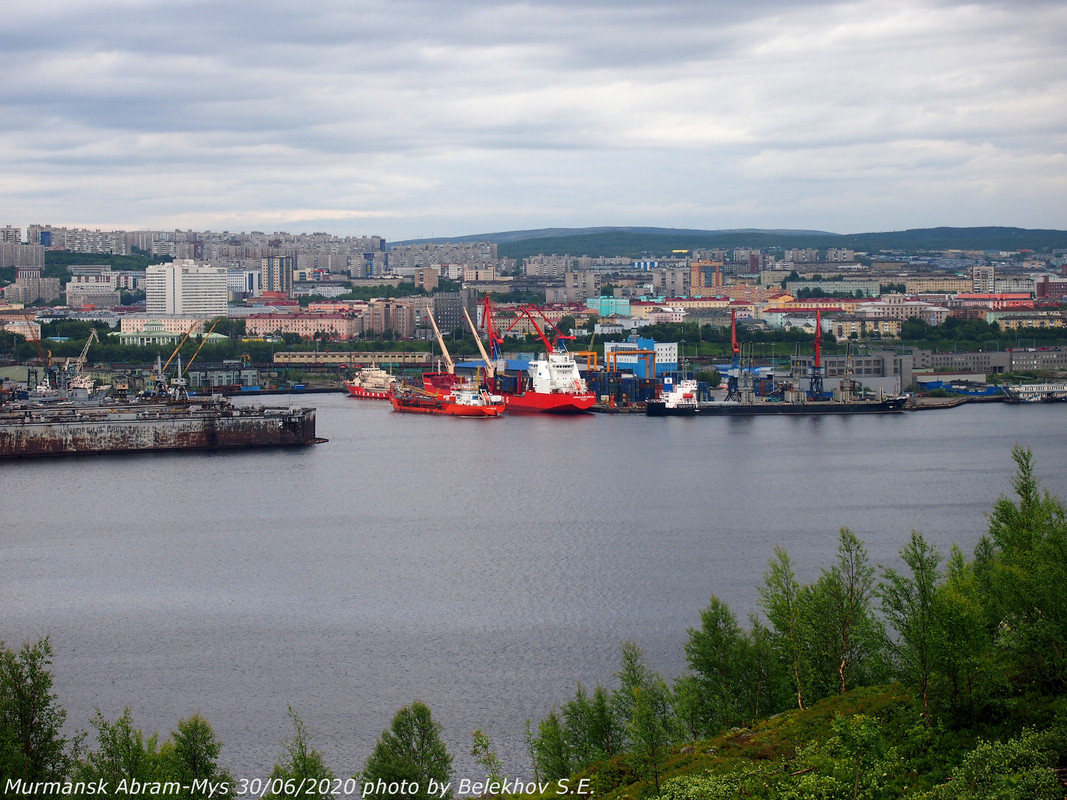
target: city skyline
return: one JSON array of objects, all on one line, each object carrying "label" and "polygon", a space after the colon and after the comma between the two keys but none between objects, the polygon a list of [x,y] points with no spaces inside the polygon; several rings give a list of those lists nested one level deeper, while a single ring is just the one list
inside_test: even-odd
[{"label": "city skyline", "polygon": [[68,2],[53,0],[20,11],[0,33],[0,63],[5,65],[0,130],[0,225],[48,224],[107,229],[317,231],[400,240],[538,228],[635,225],[701,229],[788,228],[850,233],[936,226],[1062,228],[1067,194],[1067,61],[1064,51],[1067,9],[1060,4],[818,2],[788,3],[766,0],[739,7],[724,2],[508,3],[468,0],[443,6],[426,2],[337,4]]}]

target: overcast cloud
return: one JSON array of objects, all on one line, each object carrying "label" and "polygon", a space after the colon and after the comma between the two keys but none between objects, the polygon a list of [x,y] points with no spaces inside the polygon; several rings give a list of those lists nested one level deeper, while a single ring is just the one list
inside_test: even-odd
[{"label": "overcast cloud", "polygon": [[557,226],[634,225],[698,228],[800,228],[853,232],[945,225],[1067,228],[1067,4],[1044,3],[869,2],[675,0],[523,2],[396,0],[37,0],[7,14],[0,35],[0,225],[40,223],[108,228],[319,231],[411,238]]}]

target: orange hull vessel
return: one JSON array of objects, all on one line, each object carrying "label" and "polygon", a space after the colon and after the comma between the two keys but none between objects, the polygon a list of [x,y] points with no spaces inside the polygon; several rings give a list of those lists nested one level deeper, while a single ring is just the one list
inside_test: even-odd
[{"label": "orange hull vessel", "polygon": [[476,387],[455,385],[449,392],[431,393],[414,387],[394,385],[388,396],[395,412],[432,414],[473,418],[488,418],[500,416],[506,408],[506,403],[494,401],[488,393]]}]

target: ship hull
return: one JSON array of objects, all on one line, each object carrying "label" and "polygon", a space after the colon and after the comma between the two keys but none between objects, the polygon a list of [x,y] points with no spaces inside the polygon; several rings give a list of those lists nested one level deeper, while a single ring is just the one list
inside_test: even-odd
[{"label": "ship hull", "polygon": [[0,413],[0,458],[12,458],[178,451],[206,451],[310,445],[322,441],[315,436],[315,409],[181,405],[147,404],[140,406],[110,408],[46,410],[38,409],[10,410]]},{"label": "ship hull", "polygon": [[773,415],[834,415],[877,414],[900,413],[904,411],[904,401],[895,399],[881,402],[811,402],[796,404],[781,402],[758,402],[750,404],[739,404],[720,402],[713,402],[701,405],[697,413],[701,416],[750,416]]},{"label": "ship hull", "polygon": [[488,418],[500,416],[504,409],[504,405],[497,405],[473,406],[454,403],[439,397],[409,399],[400,397],[389,397],[394,411],[405,413],[426,414],[472,418]]},{"label": "ship hull", "polygon": [[405,387],[394,386],[388,397],[394,411],[404,413],[426,414],[470,418],[491,418],[500,416],[506,408],[506,403],[491,402],[488,393],[467,388],[454,388],[451,392],[438,391],[433,392]]},{"label": "ship hull", "polygon": [[674,406],[670,406],[662,401],[649,401],[646,405],[646,415],[652,417],[665,417],[669,416],[688,417],[692,417],[697,415],[700,409],[696,405]]},{"label": "ship hull", "polygon": [[522,394],[516,394],[506,395],[508,413],[542,413],[566,415],[571,414],[581,414],[589,412],[595,403],[596,397],[591,393],[574,394],[562,393],[549,393],[529,391]]},{"label": "ship hull", "polygon": [[364,399],[388,400],[389,396],[388,390],[377,390],[354,384],[345,381],[345,387],[351,396]]}]

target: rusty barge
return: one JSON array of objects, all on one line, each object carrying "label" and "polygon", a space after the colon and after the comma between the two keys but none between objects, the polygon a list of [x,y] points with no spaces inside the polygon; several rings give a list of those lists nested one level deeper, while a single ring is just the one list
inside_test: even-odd
[{"label": "rusty barge", "polygon": [[134,402],[109,406],[78,406],[56,407],[10,406],[0,409],[0,459],[52,456],[178,451],[207,451],[309,445],[324,441],[316,436],[315,409],[234,405],[219,396],[201,400],[178,402]]}]

